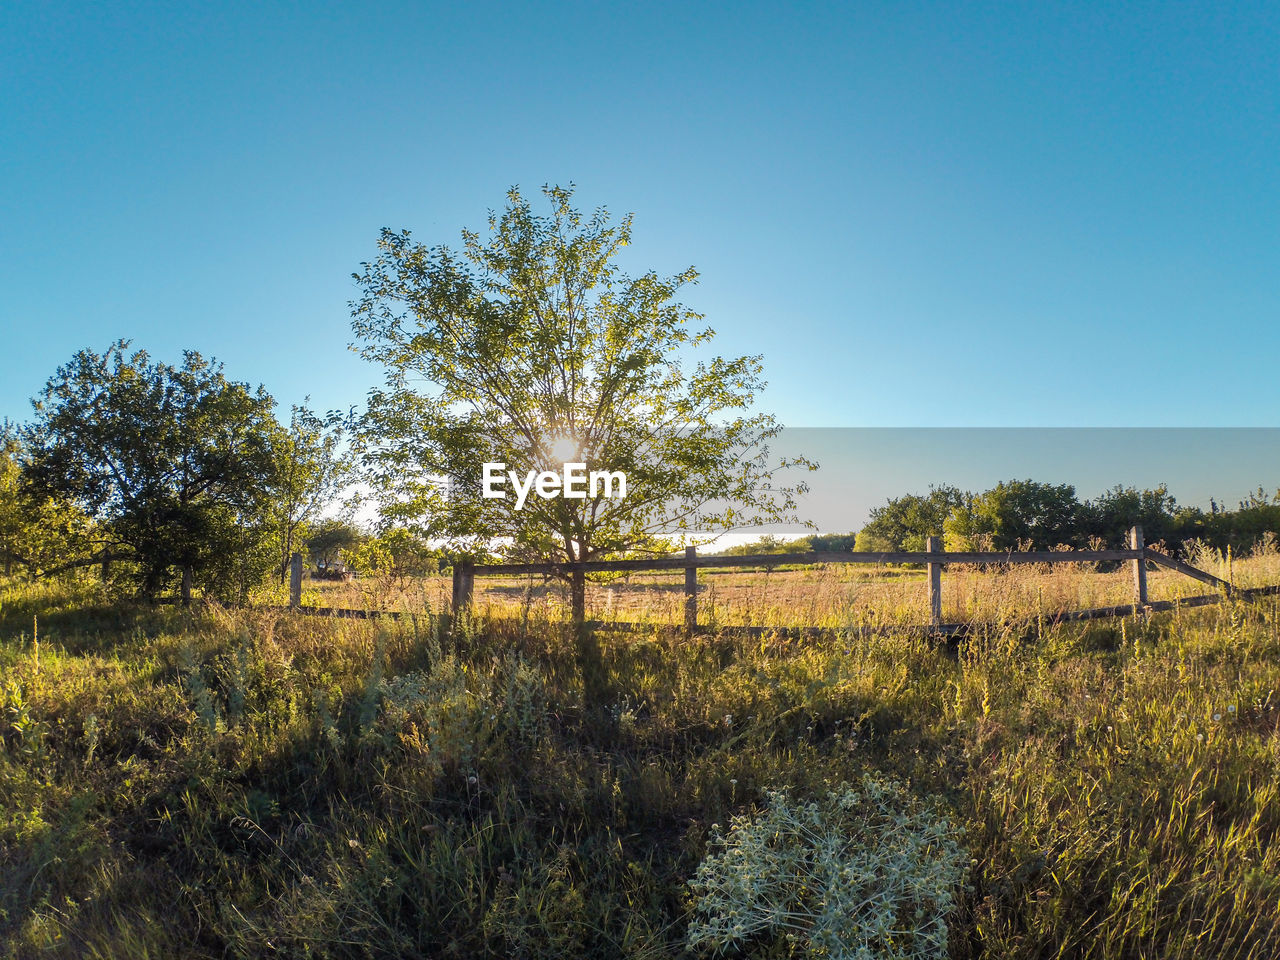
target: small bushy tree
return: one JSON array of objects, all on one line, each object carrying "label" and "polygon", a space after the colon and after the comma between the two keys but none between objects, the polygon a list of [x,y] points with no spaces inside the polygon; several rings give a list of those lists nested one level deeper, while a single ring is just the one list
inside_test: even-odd
[{"label": "small bushy tree", "polygon": [[337,497],[347,480],[351,462],[342,449],[342,431],[339,418],[335,413],[323,419],[306,407],[294,405],[289,426],[276,432],[273,438],[276,479],[269,505],[269,512],[278,551],[278,575],[282,583],[286,577],[292,553],[304,543],[313,525],[318,522],[322,511]]},{"label": "small bushy tree", "polygon": [[440,554],[430,544],[413,530],[401,527],[387,529],[375,536],[363,539],[351,552],[350,566],[361,575],[383,577],[401,584],[408,579],[435,575],[439,569]]},{"label": "small bushy tree", "polygon": [[945,521],[952,511],[966,502],[967,495],[955,487],[947,485],[931,486],[927,495],[910,494],[888,500],[885,505],[871,509],[869,521],[857,535],[857,550],[879,552],[901,550],[917,551],[924,549],[927,536],[942,536]]},{"label": "small bushy tree", "polygon": [[28,454],[19,429],[9,421],[0,422],[0,572],[9,577],[20,570],[29,577],[66,572],[85,565],[99,562],[110,554],[96,536],[98,531],[85,513],[67,500],[33,490],[28,483]]},{"label": "small bushy tree", "polygon": [[28,517],[20,501],[21,471],[19,460],[20,443],[13,425],[7,420],[0,424],[0,568],[7,577],[12,573],[15,565],[24,562],[24,546]]},{"label": "small bushy tree", "polygon": [[366,539],[365,534],[354,524],[342,519],[330,518],[315,522],[305,542],[312,563],[330,565],[345,557],[349,558],[354,550]]}]

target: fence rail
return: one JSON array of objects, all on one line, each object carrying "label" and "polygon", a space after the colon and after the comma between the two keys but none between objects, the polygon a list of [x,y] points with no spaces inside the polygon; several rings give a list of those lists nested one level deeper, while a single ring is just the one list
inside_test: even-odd
[{"label": "fence rail", "polygon": [[936,562],[955,564],[1078,563],[1133,560],[1141,556],[1139,551],[1128,549],[1091,551],[979,552],[911,551],[889,552],[816,552],[723,556],[715,555],[623,560],[510,564],[472,564],[474,575],[562,575],[578,571],[585,573],[676,570],[840,563],[879,565],[890,564],[924,564]]},{"label": "fence rail", "polygon": [[[698,569],[828,564],[919,564],[925,566],[929,621],[922,629],[953,634],[966,632],[971,625],[942,622],[942,571],[946,565],[987,565],[1127,562],[1131,567],[1134,603],[1054,614],[1053,620],[1080,620],[1207,604],[1238,592],[1232,583],[1144,545],[1141,526],[1129,530],[1127,549],[1043,551],[945,551],[939,537],[928,537],[925,551],[861,552],[816,552],[700,557],[693,546],[686,548],[685,557],[566,562],[479,564],[464,560],[454,565],[451,600],[454,615],[472,606],[475,577],[533,575],[567,577],[573,586],[573,622],[599,627],[626,628],[627,624],[610,624],[586,620],[583,597],[586,574],[649,571],[685,571],[684,631],[692,633],[698,629]],[[1152,603],[1148,598],[1147,563],[1159,565],[1219,589],[1220,593]],[[296,552],[292,559],[290,582],[290,609],[312,615],[366,617],[370,612],[307,607],[301,605],[302,557]],[[1241,596],[1277,595],[1280,586],[1239,591]],[[827,628],[794,627],[788,631],[807,635]],[[731,629],[762,632],[776,628],[745,627]]]}]

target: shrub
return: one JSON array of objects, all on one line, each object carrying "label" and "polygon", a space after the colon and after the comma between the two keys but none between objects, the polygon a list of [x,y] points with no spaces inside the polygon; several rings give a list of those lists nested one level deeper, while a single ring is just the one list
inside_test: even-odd
[{"label": "shrub", "polygon": [[760,939],[780,937],[812,956],[866,960],[882,958],[945,958],[949,931],[945,921],[969,860],[948,820],[914,801],[899,785],[867,777],[858,788],[843,784],[819,800],[803,803],[777,792],[768,793],[766,808],[756,816],[735,816],[727,836],[713,828],[711,848],[689,885],[696,898],[696,917],[688,932],[688,945],[726,952]]}]

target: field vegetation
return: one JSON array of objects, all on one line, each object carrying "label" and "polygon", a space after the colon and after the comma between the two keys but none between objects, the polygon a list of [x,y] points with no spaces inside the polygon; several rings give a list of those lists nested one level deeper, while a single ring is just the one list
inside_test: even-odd
[{"label": "field vegetation", "polygon": [[[538,561],[669,555],[684,539],[796,519],[804,484],[782,485],[786,470],[816,466],[768,453],[782,425],[758,407],[763,358],[706,356],[714,331],[673,298],[697,273],[625,275],[613,257],[631,242],[631,221],[573,209],[572,188],[544,187],[545,215],[513,187],[485,236],[465,230],[458,251],[385,229],[352,306],[357,347],[385,376],[363,412],[278,411],[272,398],[191,350],[173,365],[119,340],[102,353],[80,350],[46,382],[27,424],[0,423],[0,958],[672,958],[679,957],[1270,959],[1280,955],[1280,622],[1274,597],[1084,624],[1059,624],[1061,611],[1133,600],[1123,565],[947,569],[942,616],[975,625],[963,640],[927,634],[922,570],[834,565],[699,572],[699,630],[683,636],[680,573],[561,579],[480,578],[472,607],[448,616],[450,570],[460,561]],[[1114,547],[1133,523],[1155,544],[1241,586],[1280,583],[1280,498],[1257,492],[1234,511],[1181,509],[1167,492],[1120,488],[1083,503],[1068,486],[1014,480],[976,495],[945,487],[887,502],[857,535],[815,536],[798,549],[914,550],[935,535],[955,549]],[[574,462],[628,473],[629,495],[621,500],[538,498],[527,511],[479,494],[479,465],[499,460],[521,470]],[[312,569],[302,603],[399,615],[319,618],[288,607],[287,568],[305,551]],[[1151,572],[1152,600],[1206,592],[1202,585],[1165,570]],[[775,627],[828,627],[805,640]],[[352,522],[357,493],[369,527]]]},{"label": "field vegetation", "polygon": [[[699,570],[699,618],[706,627],[737,626],[850,628],[855,626],[918,625],[928,622],[925,571],[918,567],[828,563],[813,566],[707,569]],[[1047,564],[1013,564],[996,571],[980,566],[948,565],[942,579],[944,622],[990,623],[1052,617],[1067,611],[1133,603],[1132,575],[1127,564]],[[348,582],[306,580],[302,598],[305,606],[425,613],[448,610],[452,579],[446,574],[401,574],[393,567],[370,570]],[[685,594],[683,570],[599,576],[586,582],[586,616],[602,623],[637,623],[656,626],[682,623]],[[571,601],[564,583],[544,576],[481,576],[475,580],[475,604],[485,616],[561,620],[569,618]],[[1199,569],[1246,588],[1280,583],[1280,553],[1273,538],[1266,538],[1249,554],[1239,558],[1204,544],[1189,544],[1184,552]],[[1211,593],[1212,588],[1176,572],[1149,563],[1148,578],[1150,600],[1172,600]],[[285,603],[285,593],[262,593],[263,600]]]},{"label": "field vegetation", "polygon": [[[616,957],[856,955],[836,949],[854,937],[875,956],[907,955],[969,957],[1269,958],[1280,952],[1280,796],[1280,624],[1269,600],[1035,631],[989,631],[953,649],[909,632],[823,640],[681,636],[663,629],[598,635],[592,660],[561,625],[532,608],[525,619],[478,616],[452,627],[430,614],[393,621],[328,620],[264,611],[122,605],[89,580],[38,585],[10,582],[0,594],[0,955],[26,957]],[[851,791],[873,810],[842,868],[923,881],[876,882],[871,889],[907,891],[833,945],[801,888],[762,868],[749,899],[736,871],[763,823],[803,823]],[[808,878],[829,858],[787,847],[774,858]],[[917,918],[914,941],[892,932],[907,911]],[[725,917],[790,918],[736,929]],[[950,846],[962,851],[963,872],[945,866]],[[934,841],[893,846],[928,829]]]}]

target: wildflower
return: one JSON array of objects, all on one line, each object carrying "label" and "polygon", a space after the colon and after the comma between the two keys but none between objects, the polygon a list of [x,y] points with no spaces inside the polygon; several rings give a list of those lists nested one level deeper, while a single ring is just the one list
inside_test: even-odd
[{"label": "wildflower", "polygon": [[1221,714],[1216,712],[1213,716],[1213,720],[1216,722],[1221,720]]},{"label": "wildflower", "polygon": [[1202,733],[1196,736],[1197,741],[1203,741],[1204,737]]},{"label": "wildflower", "polygon": [[467,781],[469,785],[476,785],[478,782],[478,778],[474,775],[470,775],[472,776],[468,776]]},{"label": "wildflower", "polygon": [[1227,707],[1228,713],[1236,713],[1236,706],[1233,704]]},{"label": "wildflower", "polygon": [[727,727],[731,727],[733,723],[733,719],[732,714],[727,714],[724,718],[724,725]]}]

